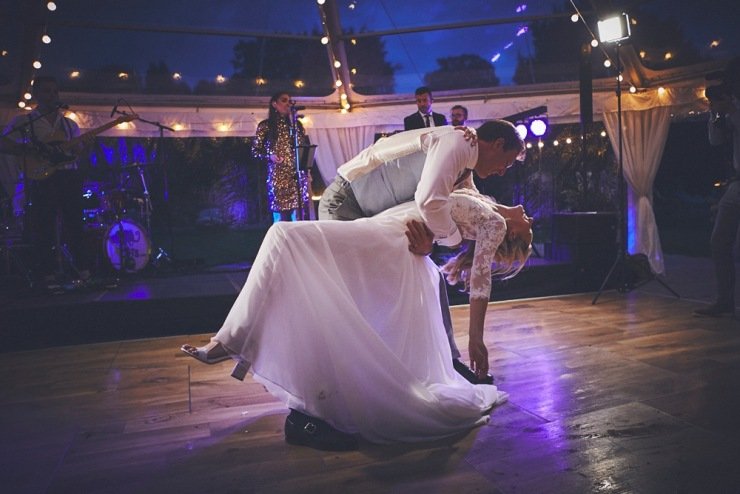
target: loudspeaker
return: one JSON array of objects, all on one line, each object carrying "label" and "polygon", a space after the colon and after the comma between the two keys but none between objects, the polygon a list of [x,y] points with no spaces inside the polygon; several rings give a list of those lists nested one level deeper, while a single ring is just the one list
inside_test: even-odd
[{"label": "loudspeaker", "polygon": [[585,130],[585,127],[593,123],[593,109],[592,94],[593,92],[592,81],[591,47],[590,43],[584,43],[581,47],[579,61],[579,85],[580,107],[580,120],[581,128]]}]

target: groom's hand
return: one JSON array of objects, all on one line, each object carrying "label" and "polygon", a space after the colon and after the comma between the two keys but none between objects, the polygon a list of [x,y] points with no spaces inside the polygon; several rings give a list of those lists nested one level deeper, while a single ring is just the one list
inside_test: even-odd
[{"label": "groom's hand", "polygon": [[405,233],[409,242],[409,251],[417,255],[426,256],[431,254],[433,247],[433,242],[434,236],[425,223],[416,220],[412,220],[406,223],[407,229]]}]

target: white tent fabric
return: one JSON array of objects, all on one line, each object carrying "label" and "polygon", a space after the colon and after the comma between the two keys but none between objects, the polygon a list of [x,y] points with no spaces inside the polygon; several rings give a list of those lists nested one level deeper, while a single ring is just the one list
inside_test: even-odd
[{"label": "white tent fabric", "polygon": [[[634,225],[629,228],[639,234],[632,248],[649,256],[653,270],[657,273],[663,273],[662,253],[652,210],[650,189],[659,163],[671,115],[707,111],[703,90],[705,83],[703,76],[686,79],[665,89],[655,88],[634,93],[624,92],[622,98],[623,115],[629,124],[629,134],[625,133],[625,170],[629,170],[628,181],[636,192],[635,200],[630,203],[630,217],[634,217]],[[349,114],[324,107],[305,109],[304,125],[313,142],[317,144],[316,161],[325,184],[333,181],[336,169],[373,141],[375,134],[402,130],[403,118],[417,110],[411,97],[404,103],[368,97],[365,106],[357,104]],[[577,82],[516,89],[499,87],[490,95],[438,94],[434,104],[435,111],[445,113],[455,104],[462,104],[470,110],[468,125],[476,126],[486,120],[505,117],[543,105],[547,106],[550,123],[578,123],[580,112],[580,102]],[[131,103],[142,118],[176,128],[177,132],[165,132],[165,137],[241,137],[254,135],[257,124],[268,115],[266,108],[246,107],[236,100],[229,106],[184,106],[136,106],[135,97],[130,97]],[[611,81],[601,81],[601,89],[593,93],[593,110],[596,118],[605,118],[613,146],[615,146],[615,114],[617,107],[616,92],[609,88]],[[78,122],[83,132],[100,126],[110,121],[110,106],[74,104],[74,96],[62,94],[62,99],[72,105]],[[142,122],[134,122],[126,129],[115,128],[103,134],[127,137],[154,137],[159,135],[158,127]],[[17,173],[0,161],[4,185],[8,188]],[[0,118],[5,123],[22,109],[0,107]]]},{"label": "white tent fabric", "polygon": [[[653,200],[652,187],[662,156],[670,124],[670,107],[657,107],[641,111],[631,110],[622,112],[622,128],[623,174],[629,189],[627,219],[627,252],[632,253],[643,253],[648,257],[652,271],[657,274],[663,274],[665,270],[660,240],[653,210]],[[609,112],[604,114],[604,121],[615,155],[619,156],[618,112]]]}]

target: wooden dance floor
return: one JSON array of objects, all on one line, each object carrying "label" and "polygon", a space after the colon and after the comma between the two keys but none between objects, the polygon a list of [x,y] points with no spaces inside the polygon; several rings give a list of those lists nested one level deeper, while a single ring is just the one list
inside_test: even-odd
[{"label": "wooden dance floor", "polygon": [[[740,324],[737,319],[706,319],[690,317],[696,303],[664,294],[656,291],[605,292],[594,307],[590,294],[491,303],[486,334],[496,384],[510,393],[510,401],[493,411],[490,423],[460,436],[425,444],[374,445],[362,442],[359,452],[331,453],[287,445],[283,439],[283,425],[287,410],[249,377],[243,383],[230,378],[230,361],[208,367],[178,352],[182,342],[205,343],[209,334],[102,343],[1,354],[0,417],[3,492],[98,493],[136,492],[351,493],[725,493],[740,491]],[[460,348],[466,348],[467,307],[454,307],[453,312]]]}]

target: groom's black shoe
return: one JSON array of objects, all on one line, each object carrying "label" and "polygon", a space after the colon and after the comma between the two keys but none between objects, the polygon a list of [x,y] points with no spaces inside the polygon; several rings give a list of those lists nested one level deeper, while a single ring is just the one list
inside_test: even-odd
[{"label": "groom's black shoe", "polygon": [[494,380],[493,376],[491,374],[487,374],[484,378],[480,379],[476,376],[475,372],[471,369],[465,364],[458,359],[453,359],[453,366],[456,371],[468,381],[474,384],[493,384]]},{"label": "groom's black shoe", "polygon": [[324,421],[291,409],[290,413],[286,419],[285,424],[285,439],[289,444],[307,446],[316,449],[330,451],[346,451],[357,450],[359,447],[357,437],[353,435],[339,431]]}]

